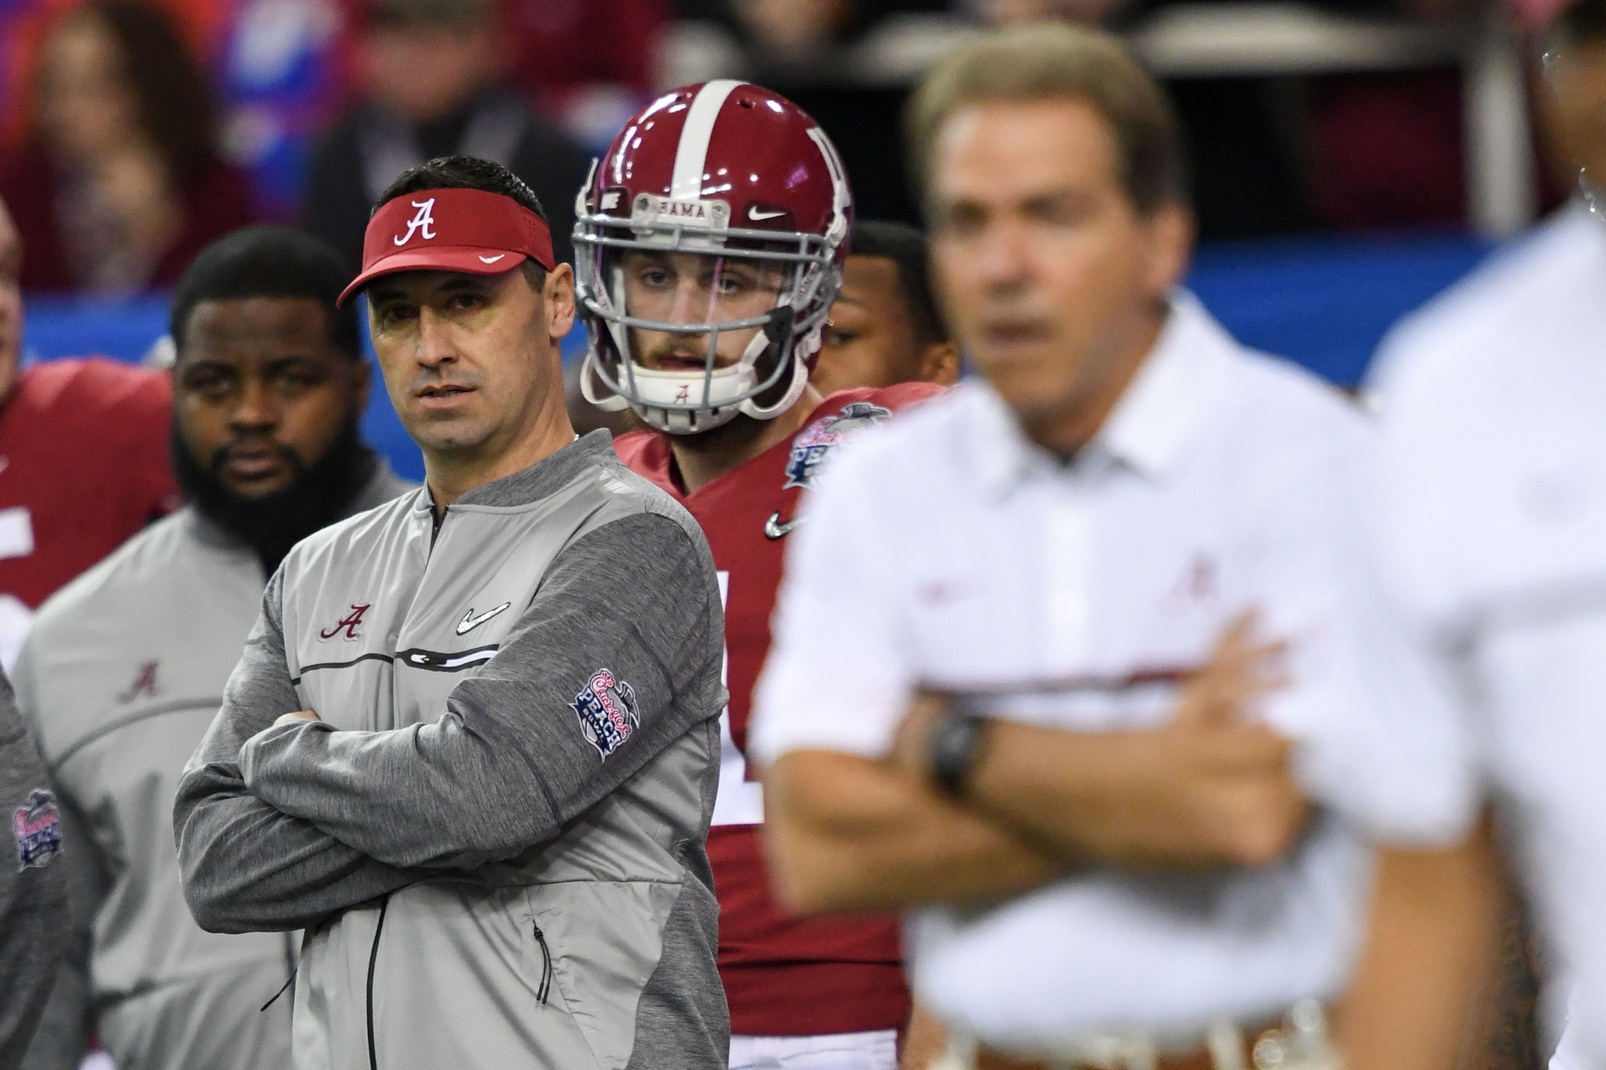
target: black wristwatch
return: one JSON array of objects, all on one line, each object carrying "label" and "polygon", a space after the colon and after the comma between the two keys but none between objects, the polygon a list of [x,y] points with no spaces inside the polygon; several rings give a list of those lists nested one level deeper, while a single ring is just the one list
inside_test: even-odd
[{"label": "black wristwatch", "polygon": [[965,698],[954,698],[928,738],[928,755],[933,783],[943,793],[954,798],[962,797],[983,745],[986,733],[987,718],[973,701]]}]

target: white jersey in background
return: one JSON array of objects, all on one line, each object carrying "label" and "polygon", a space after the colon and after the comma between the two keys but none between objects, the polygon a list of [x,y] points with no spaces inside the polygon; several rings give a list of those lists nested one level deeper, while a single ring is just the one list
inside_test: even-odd
[{"label": "white jersey in background", "polygon": [[[55,780],[66,827],[64,862],[74,876],[73,919],[83,945],[64,968],[22,1070],[69,1070],[77,1065],[94,1030],[121,1070],[285,1070],[289,1064],[290,998],[263,1009],[294,972],[299,933],[215,934],[200,930],[182,896],[171,813],[179,775],[222,704],[223,688],[260,613],[267,577],[255,552],[189,507],[140,533],[45,602],[16,669],[17,700]],[[373,507],[410,489],[382,464],[349,504],[350,513]]]},{"label": "white jersey in background", "polygon": [[1545,1001],[1552,1038],[1564,1019],[1565,975],[1575,976],[1574,1015],[1553,1065],[1579,1070],[1606,1064],[1606,921],[1606,598],[1606,222],[1575,203],[1394,330],[1380,352],[1373,381],[1383,420],[1383,536],[1392,585],[1414,624],[1457,678],[1470,722],[1481,738],[1493,795],[1516,846],[1519,866],[1539,915],[1549,984]]}]

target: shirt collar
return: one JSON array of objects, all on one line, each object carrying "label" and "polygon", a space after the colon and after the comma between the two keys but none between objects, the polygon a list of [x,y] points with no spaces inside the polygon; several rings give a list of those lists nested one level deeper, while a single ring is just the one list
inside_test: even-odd
[{"label": "shirt collar", "polygon": [[[452,507],[463,506],[511,507],[533,503],[560,490],[589,468],[618,462],[611,436],[604,431],[594,430],[528,467],[467,491],[452,503]],[[427,485],[420,488],[413,510],[415,514],[434,514],[434,501]]]},{"label": "shirt collar", "polygon": [[[1207,413],[1225,385],[1227,370],[1239,346],[1191,294],[1181,290],[1172,296],[1162,333],[1106,421],[1078,459],[1102,457],[1157,480],[1165,478],[1178,465],[1201,430]],[[982,482],[991,491],[1001,495],[1034,472],[1047,472],[1061,467],[1056,459],[1026,438],[1011,410],[988,385],[977,383],[973,446]]]}]

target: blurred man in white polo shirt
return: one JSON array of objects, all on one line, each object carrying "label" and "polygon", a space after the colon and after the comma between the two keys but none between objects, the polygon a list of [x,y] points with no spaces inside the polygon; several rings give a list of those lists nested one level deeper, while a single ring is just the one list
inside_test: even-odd
[{"label": "blurred man in white polo shirt", "polygon": [[[937,65],[911,104],[911,136],[924,176],[935,279],[950,324],[982,377],[867,435],[824,478],[795,537],[749,751],[765,763],[769,829],[782,898],[805,912],[909,906],[909,963],[917,996],[957,1037],[951,1059],[983,1070],[1117,1064],[1178,1070],[1332,1066],[1319,1005],[1340,993],[1356,951],[1366,896],[1365,835],[1433,848],[1464,836],[1473,808],[1460,725],[1382,605],[1360,522],[1371,430],[1339,394],[1294,368],[1241,349],[1179,285],[1192,234],[1176,128],[1161,90],[1114,37],[1060,26],[988,35]],[[1188,686],[1211,656],[1247,662],[1205,709],[1190,708]],[[1255,612],[1250,635],[1285,640],[1281,688],[1259,693],[1265,671],[1239,624]],[[1177,801],[1202,783],[1237,803],[1217,812]]]},{"label": "blurred man in white polo shirt", "polygon": [[[1606,794],[1599,786],[1606,755],[1606,220],[1599,186],[1606,173],[1606,0],[1578,0],[1562,12],[1548,36],[1546,64],[1554,92],[1540,96],[1563,175],[1584,176],[1574,199],[1538,230],[1394,330],[1379,353],[1374,379],[1384,426],[1382,535],[1396,597],[1460,687],[1467,718],[1482,739],[1493,807],[1537,930],[1543,1035],[1539,1055],[1560,1070],[1606,1067]],[[1407,958],[1369,954],[1356,992],[1357,1035],[1370,1038],[1354,1069],[1450,1066],[1468,1002],[1454,1000],[1455,973],[1437,962],[1454,958],[1488,921],[1445,910],[1437,897],[1455,889],[1422,881],[1416,911],[1376,923],[1412,933],[1417,951]],[[1426,1033],[1443,1039],[1436,1050],[1424,1043],[1430,1005],[1442,1019]],[[1385,865],[1380,881],[1399,876]],[[1463,881],[1491,879],[1471,871]]]}]

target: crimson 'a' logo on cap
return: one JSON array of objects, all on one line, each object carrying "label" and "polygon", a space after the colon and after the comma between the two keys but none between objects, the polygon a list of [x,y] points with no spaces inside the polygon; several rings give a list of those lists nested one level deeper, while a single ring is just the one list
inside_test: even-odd
[{"label": "crimson 'a' logo on cap", "polygon": [[432,210],[436,199],[432,197],[426,200],[410,202],[418,210],[407,224],[406,234],[394,237],[393,241],[396,246],[403,246],[410,242],[416,233],[421,232],[425,240],[434,240],[436,236],[433,226]]}]

